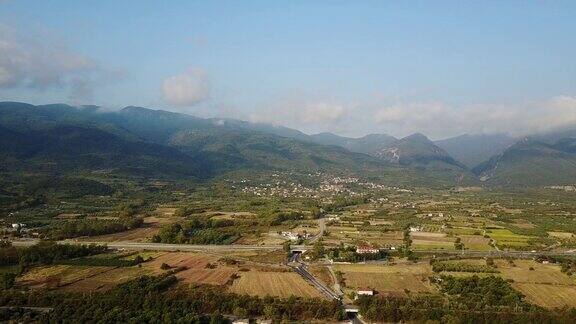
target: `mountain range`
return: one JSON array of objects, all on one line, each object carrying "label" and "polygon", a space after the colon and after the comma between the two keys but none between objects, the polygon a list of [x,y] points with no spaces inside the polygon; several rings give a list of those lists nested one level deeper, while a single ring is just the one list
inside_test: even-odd
[{"label": "mountain range", "polygon": [[35,105],[13,102],[1,102],[0,107],[0,172],[40,172],[52,174],[62,174],[84,172],[106,172],[135,176],[207,179],[242,170],[259,171],[277,170],[303,172],[322,171],[336,173],[348,173],[383,179],[392,184],[459,186],[470,185],[505,186],[533,186],[575,184],[576,180],[576,128],[535,135],[528,138],[516,138],[505,135],[464,135],[433,142],[421,133],[399,138],[384,134],[371,134],[356,139],[328,133],[309,135],[287,127],[222,118],[201,118],[183,114],[132,106],[113,112],[105,112],[95,106],[75,107],[63,104]]}]

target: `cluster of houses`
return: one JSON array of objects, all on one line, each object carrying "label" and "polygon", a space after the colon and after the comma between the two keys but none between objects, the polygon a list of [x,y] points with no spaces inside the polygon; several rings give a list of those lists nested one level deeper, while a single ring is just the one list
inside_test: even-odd
[{"label": "cluster of houses", "polygon": [[4,235],[4,239],[6,239],[8,234],[9,235],[17,235],[20,237],[39,237],[40,233],[35,230],[36,229],[29,228],[23,223],[12,223],[1,229],[2,234]]},{"label": "cluster of houses", "polygon": [[[309,177],[318,178],[320,185],[316,188],[307,187],[295,181],[289,180],[283,180],[292,178],[293,173],[275,173],[271,175],[271,181],[267,183],[255,183],[249,179],[233,180],[226,180],[231,184],[232,188],[241,188],[242,193],[251,194],[257,196],[277,196],[281,197],[318,198],[316,199],[326,198],[326,194],[331,195],[337,195],[346,194],[352,196],[357,196],[362,194],[351,189],[350,184],[368,189],[387,190],[395,190],[399,192],[411,192],[410,190],[394,187],[389,187],[385,185],[371,182],[361,182],[360,179],[353,177],[341,177],[320,173],[312,173],[308,174]],[[388,201],[386,197],[372,201],[382,203]]]},{"label": "cluster of houses", "polygon": [[410,226],[409,229],[410,232],[418,232],[422,231],[422,227],[418,226]]}]

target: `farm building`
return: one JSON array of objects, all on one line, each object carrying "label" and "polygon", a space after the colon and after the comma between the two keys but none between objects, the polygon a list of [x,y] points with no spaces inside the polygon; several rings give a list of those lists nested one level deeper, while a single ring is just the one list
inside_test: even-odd
[{"label": "farm building", "polygon": [[356,299],[360,296],[372,296],[374,295],[374,291],[371,289],[361,289],[356,292]]},{"label": "farm building", "polygon": [[361,254],[370,254],[379,253],[380,251],[379,249],[369,245],[361,245],[356,247],[356,253]]}]

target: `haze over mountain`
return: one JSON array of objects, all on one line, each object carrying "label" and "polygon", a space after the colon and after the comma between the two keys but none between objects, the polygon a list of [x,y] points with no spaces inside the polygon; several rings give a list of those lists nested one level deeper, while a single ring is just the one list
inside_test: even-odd
[{"label": "haze over mountain", "polygon": [[475,135],[465,134],[463,135],[436,141],[434,143],[446,151],[451,156],[465,165],[469,168],[473,168],[479,164],[489,159],[493,156],[501,153],[511,145],[515,143],[518,140],[506,134],[483,134]]},{"label": "haze over mountain", "polygon": [[[60,104],[34,106],[22,103],[4,102],[0,104],[0,147],[3,169],[38,170],[45,172],[68,172],[104,170],[144,176],[180,176],[204,179],[240,170],[267,171],[273,170],[350,172],[361,175],[386,177],[392,183],[459,185],[546,185],[574,183],[576,168],[573,138],[565,137],[548,144],[544,139],[552,139],[552,133],[516,143],[514,138],[504,135],[465,135],[435,142],[418,133],[399,139],[383,134],[372,134],[357,138],[350,138],[328,133],[310,135],[287,127],[229,119],[196,117],[177,113],[130,106],[115,112],[103,112],[95,106],[76,107]],[[535,175],[527,178],[527,173]]]},{"label": "haze over mountain", "polygon": [[[14,159],[23,160],[35,165],[44,159],[54,164],[57,170],[67,169],[69,159],[77,158],[79,168],[98,168],[141,167],[152,173],[192,175],[200,178],[213,176],[223,172],[249,168],[260,170],[272,169],[287,170],[328,170],[332,168],[350,170],[362,168],[379,167],[382,163],[376,159],[365,155],[353,153],[341,148],[305,142],[260,131],[264,128],[285,133],[284,128],[247,123],[239,121],[204,119],[182,114],[132,107],[125,108],[118,112],[101,113],[91,107],[77,108],[65,105],[36,106],[19,103],[0,102],[0,124],[4,134],[1,148]],[[174,162],[183,165],[185,169],[174,167]],[[80,162],[90,160],[92,164],[86,165]],[[18,138],[20,142],[13,142],[12,138]]]}]

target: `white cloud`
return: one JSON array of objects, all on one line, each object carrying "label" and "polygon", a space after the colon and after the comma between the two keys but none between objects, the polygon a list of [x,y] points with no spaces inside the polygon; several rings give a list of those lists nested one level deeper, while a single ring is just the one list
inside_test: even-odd
[{"label": "white cloud", "polygon": [[299,109],[296,110],[297,114],[297,118],[303,123],[308,124],[321,124],[325,123],[329,124],[334,122],[338,120],[343,117],[346,112],[346,108],[342,105],[337,103],[323,102],[310,102],[312,103],[307,103]]},{"label": "white cloud", "polygon": [[70,90],[70,97],[74,99],[87,99],[91,96],[93,86],[109,73],[91,59],[87,57],[72,51],[65,46],[52,39],[47,39],[44,34],[43,37],[24,37],[6,26],[0,25],[0,87],[5,89],[21,87],[37,90],[44,90],[58,88]]},{"label": "white cloud", "polygon": [[518,104],[478,104],[457,106],[439,102],[412,102],[386,105],[373,111],[374,120],[380,127],[393,133],[407,134],[413,132],[422,132],[433,137],[444,137],[467,133],[509,133],[513,135],[526,135],[544,132],[576,124],[576,97],[568,96],[558,96],[552,98],[533,102]]},{"label": "white cloud", "polygon": [[165,79],[162,88],[164,99],[167,102],[172,105],[185,107],[194,105],[205,100],[209,97],[210,88],[207,76],[203,70],[199,69],[189,69],[188,71],[182,74],[169,77]]},{"label": "white cloud", "polygon": [[257,111],[250,116],[250,121],[255,122],[263,122],[290,127],[312,133],[321,130],[340,131],[342,123],[351,119],[353,117],[348,115],[352,107],[345,104],[332,101],[316,101],[296,100],[294,101],[286,101],[280,102],[274,105],[269,105],[264,108]]}]

